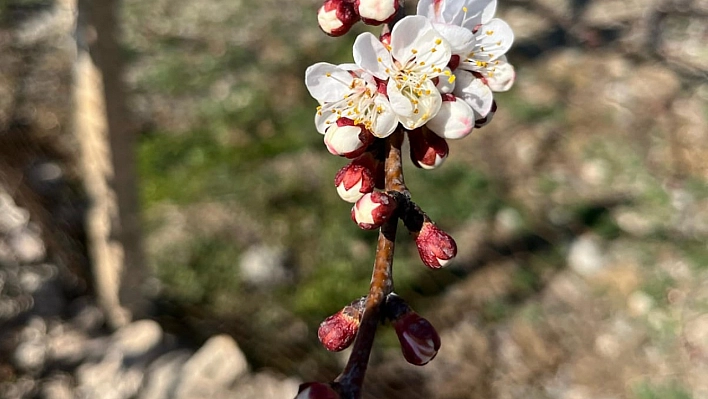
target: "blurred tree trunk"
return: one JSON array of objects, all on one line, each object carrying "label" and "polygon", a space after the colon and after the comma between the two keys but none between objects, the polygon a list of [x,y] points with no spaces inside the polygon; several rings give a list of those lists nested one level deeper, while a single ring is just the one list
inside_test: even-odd
[{"label": "blurred tree trunk", "polygon": [[79,0],[77,31],[78,52],[75,71],[76,133],[81,146],[81,160],[84,184],[91,203],[87,216],[87,232],[98,299],[113,327],[121,326],[134,318],[144,317],[148,312],[148,302],[143,291],[146,275],[141,240],[136,168],[136,146],[137,132],[129,116],[123,79],[123,65],[119,41],[118,10],[119,0]]}]

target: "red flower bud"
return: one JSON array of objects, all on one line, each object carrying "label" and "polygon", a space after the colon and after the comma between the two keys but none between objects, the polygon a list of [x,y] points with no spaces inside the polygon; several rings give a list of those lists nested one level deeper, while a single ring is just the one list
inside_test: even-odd
[{"label": "red flower bud", "polygon": [[443,267],[452,259],[457,255],[457,247],[453,238],[445,232],[440,229],[433,223],[429,221],[425,221],[415,239],[416,244],[421,259],[425,265],[431,268],[436,269]]},{"label": "red flower bud", "polygon": [[323,346],[329,351],[338,352],[350,346],[357,334],[365,306],[366,297],[362,297],[354,301],[338,312],[325,319],[320,325],[318,331],[318,337]]},{"label": "red flower bud", "polygon": [[353,4],[349,1],[345,0],[326,0],[320,8],[317,15],[320,28],[328,35],[335,37],[343,35],[348,32],[351,28],[359,19]]},{"label": "red flower bud", "polygon": [[352,220],[361,228],[367,230],[372,230],[378,228],[386,222],[397,208],[397,201],[389,194],[382,192],[373,192],[366,194],[356,202],[352,209],[351,214]]},{"label": "red flower bud", "polygon": [[366,193],[374,191],[376,167],[378,162],[368,151],[339,170],[335,177],[334,182],[340,197],[345,201],[354,203]]},{"label": "red flower bud", "polygon": [[362,22],[369,25],[379,25],[390,22],[394,17],[400,5],[398,0],[356,0],[354,4],[357,11],[361,18]]},{"label": "red flower bud", "polygon": [[356,125],[353,120],[346,118],[339,118],[336,123],[329,126],[325,133],[324,142],[327,148],[330,153],[352,159],[362,155],[366,150],[368,146],[374,142],[375,138],[371,132],[365,128],[363,124]]},{"label": "red flower bud", "polygon": [[428,129],[423,127],[409,132],[408,135],[410,143],[410,152],[411,160],[415,166],[425,169],[432,169],[441,165],[447,157],[449,153],[449,148],[445,139],[435,134]]},{"label": "red flower bud", "polygon": [[298,393],[295,399],[340,399],[339,394],[328,384],[317,382],[308,382],[300,385],[299,388]]},{"label": "red flower bud", "polygon": [[398,337],[404,357],[410,364],[422,366],[426,364],[436,356],[441,344],[440,337],[430,322],[416,313],[406,304],[404,300],[395,294],[388,295],[386,306],[386,311],[388,316],[392,321],[393,326]]}]

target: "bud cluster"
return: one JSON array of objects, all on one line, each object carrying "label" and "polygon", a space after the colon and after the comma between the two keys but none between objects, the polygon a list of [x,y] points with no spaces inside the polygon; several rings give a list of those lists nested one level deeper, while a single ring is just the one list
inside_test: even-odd
[{"label": "bud cluster", "polygon": [[318,22],[321,29],[328,35],[335,37],[343,35],[348,32],[355,23],[360,20],[365,24],[377,26],[392,21],[400,6],[398,0],[325,0],[323,4],[318,11]]}]

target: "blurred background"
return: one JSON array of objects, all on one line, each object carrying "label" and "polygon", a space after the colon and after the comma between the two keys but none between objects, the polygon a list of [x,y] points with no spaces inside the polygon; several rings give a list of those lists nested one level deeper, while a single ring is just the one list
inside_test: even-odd
[{"label": "blurred background", "polygon": [[[304,87],[304,68],[316,62],[351,62],[351,46],[362,25],[341,39],[328,38],[316,26],[317,0],[96,1],[79,4],[79,29],[75,33],[76,5],[71,0],[0,0],[0,398],[292,398],[300,382],[335,378],[349,353],[330,354],[317,343],[319,321],[368,291],[377,233],[361,231],[349,220],[350,205],[340,200],[331,181],[346,161],[328,154],[312,122],[316,104]],[[379,328],[365,387],[364,398],[708,399],[708,33],[708,0],[504,0],[496,13],[513,27],[517,39],[508,57],[518,73],[513,89],[495,96],[499,108],[491,124],[452,144],[450,158],[436,171],[422,171],[405,162],[405,178],[415,201],[458,242],[459,256],[446,270],[430,271],[421,264],[411,238],[399,234],[395,263],[396,291],[438,328],[443,345],[436,359],[422,369],[405,363],[391,327]]]}]

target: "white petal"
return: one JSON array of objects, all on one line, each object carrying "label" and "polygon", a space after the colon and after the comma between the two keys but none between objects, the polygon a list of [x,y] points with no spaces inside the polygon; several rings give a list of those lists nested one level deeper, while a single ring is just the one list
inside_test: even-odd
[{"label": "white petal", "polygon": [[429,19],[434,22],[438,22],[442,23],[444,22],[441,18],[441,7],[444,2],[439,0],[420,0],[417,5],[417,10],[416,14],[427,17]]},{"label": "white petal", "polygon": [[454,25],[442,24],[434,23],[433,26],[435,30],[437,30],[450,45],[452,55],[453,54],[462,55],[463,59],[474,47],[476,43],[476,37],[470,30]]},{"label": "white petal", "polygon": [[513,66],[506,61],[506,57],[502,57],[494,62],[499,62],[488,72],[487,83],[491,90],[497,92],[503,92],[509,90],[515,81],[515,71]]},{"label": "white petal", "polygon": [[348,72],[332,64],[321,62],[308,67],[306,71],[305,82],[308,90],[313,98],[321,103],[341,100],[350,90],[349,84],[352,82],[353,78]]},{"label": "white petal", "polygon": [[[417,52],[429,52],[435,40],[430,34],[440,36],[433,28],[429,20],[422,16],[407,16],[397,23],[394,27],[391,33],[391,53],[394,59],[404,64],[415,57]],[[418,48],[422,43],[426,46]]]},{"label": "white petal", "polygon": [[488,113],[492,106],[493,100],[493,94],[489,87],[480,79],[477,78],[469,72],[461,70],[456,70],[456,84],[454,93],[457,97],[461,98],[476,112],[483,117]]},{"label": "white petal", "polygon": [[378,95],[374,101],[377,107],[380,111],[373,120],[373,125],[371,131],[374,136],[382,138],[388,137],[395,129],[399,122],[398,117],[394,112],[390,103],[383,95]]},{"label": "white petal", "polygon": [[[421,75],[427,75],[429,79],[438,76],[448,63],[452,54],[449,43],[442,36],[442,35],[431,27],[431,29],[421,32],[419,37],[416,39],[411,47],[410,54],[401,63],[413,68],[410,69]],[[395,52],[396,48],[391,49]]]},{"label": "white petal", "polygon": [[446,139],[459,139],[467,136],[473,129],[475,122],[475,118],[473,110],[468,104],[463,101],[443,101],[440,109],[436,116],[425,125],[437,135]]},{"label": "white petal", "polygon": [[474,30],[478,25],[487,23],[492,19],[495,13],[497,4],[497,0],[465,0],[467,11],[462,26],[470,30]]},{"label": "white petal", "polygon": [[369,19],[381,22],[385,21],[392,17],[395,13],[398,0],[359,0],[357,3],[357,11],[362,18]]},{"label": "white petal", "polygon": [[483,61],[493,61],[506,53],[513,43],[514,37],[513,32],[507,23],[500,19],[494,18],[487,23],[480,27],[477,33],[477,43],[474,50],[476,55],[472,58]]},{"label": "white petal", "polygon": [[338,194],[343,200],[352,203],[357,202],[365,194],[360,192],[362,186],[362,182],[360,179],[355,185],[348,190],[346,189],[344,184],[339,184],[336,188]]},{"label": "white petal", "polygon": [[361,128],[356,126],[342,126],[332,125],[326,132],[324,139],[325,144],[330,152],[335,155],[341,155],[350,153],[360,148],[364,145],[359,139],[359,133],[361,132]]},{"label": "white petal", "polygon": [[332,105],[326,105],[319,108],[315,116],[315,124],[316,128],[319,133],[324,134],[329,127],[336,123],[336,121],[339,117],[336,113],[332,112]]},{"label": "white petal", "polygon": [[393,62],[389,52],[376,36],[368,32],[361,34],[356,38],[353,49],[353,54],[355,63],[375,76],[380,79],[388,79],[387,69],[392,68]]},{"label": "white petal", "polygon": [[458,26],[462,26],[466,14],[464,10],[466,6],[468,9],[469,7],[467,3],[478,1],[479,0],[446,0],[448,1],[442,0],[444,4],[442,12],[442,17],[446,23]]},{"label": "white petal", "polygon": [[413,105],[408,98],[405,97],[396,86],[393,81],[389,81],[389,83],[387,86],[387,93],[392,110],[396,113],[399,117],[407,115],[412,114],[414,108]]}]

